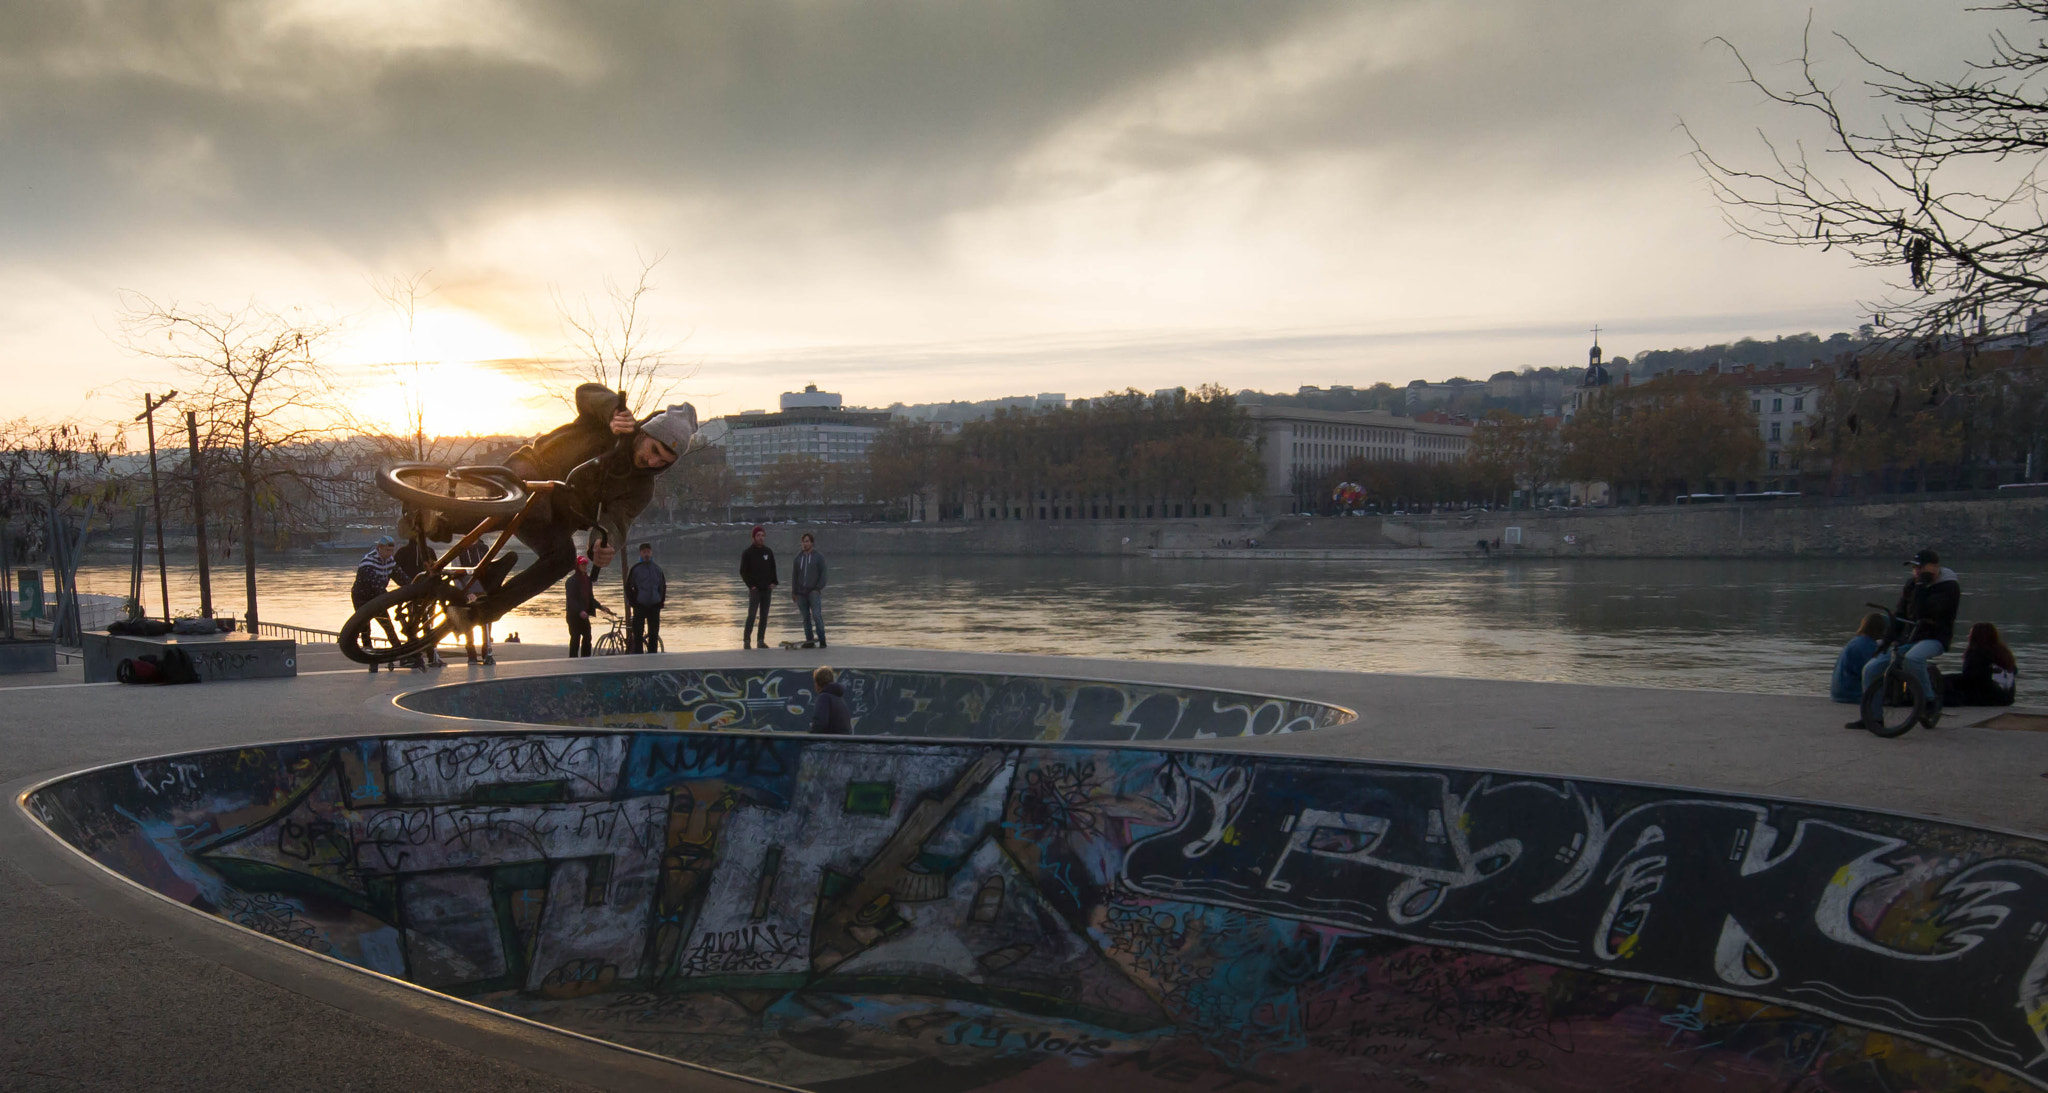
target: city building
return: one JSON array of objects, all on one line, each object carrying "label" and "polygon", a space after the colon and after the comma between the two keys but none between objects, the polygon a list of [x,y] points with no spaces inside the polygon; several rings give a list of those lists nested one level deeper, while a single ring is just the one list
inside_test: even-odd
[{"label": "city building", "polygon": [[759,477],[777,460],[790,456],[810,456],[828,464],[864,462],[870,443],[892,418],[889,412],[845,408],[839,393],[819,391],[814,383],[801,392],[782,393],[779,412],[751,410],[717,419],[724,432],[714,443],[721,443],[741,496],[752,497]]},{"label": "city building", "polygon": [[1797,433],[1811,421],[1817,409],[1822,390],[1834,379],[1833,371],[1814,362],[1802,368],[1734,366],[1728,374],[1746,391],[1765,447],[1764,464],[1759,471],[1766,479],[1765,490],[1796,490],[1796,464],[1790,452]]},{"label": "city building", "polygon": [[1322,478],[1354,459],[1442,463],[1463,461],[1474,429],[1470,426],[1416,420],[1376,410],[1356,412],[1326,411],[1269,406],[1247,407],[1258,430],[1265,473],[1260,502],[1269,514],[1303,511],[1321,499],[1309,495],[1318,492]]}]

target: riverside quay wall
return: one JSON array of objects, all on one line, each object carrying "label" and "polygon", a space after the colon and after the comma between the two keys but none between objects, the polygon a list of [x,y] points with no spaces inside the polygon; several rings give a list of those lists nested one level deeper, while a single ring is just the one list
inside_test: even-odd
[{"label": "riverside quay wall", "polygon": [[[811,531],[826,554],[1143,556],[1153,550],[1216,551],[1233,558],[1255,557],[1265,550],[1386,551],[1402,548],[1474,552],[1478,540],[1511,540],[1510,528],[1519,528],[1521,543],[1505,552],[1530,557],[1727,558],[1887,557],[1925,545],[1961,556],[1984,558],[2048,558],[2048,490],[2040,495],[1873,501],[1813,500],[1558,511],[1473,512],[1361,518],[1210,519],[1171,521],[973,521],[906,524],[775,524],[768,527],[772,547],[794,551],[800,534]],[[747,543],[746,525],[701,525],[656,534],[665,552],[735,554]]]},{"label": "riverside quay wall", "polygon": [[[1900,556],[1927,545],[1950,555],[1978,558],[2027,558],[2048,556],[2048,496],[1861,502],[1814,501],[1531,512],[1488,512],[1386,518],[1378,530],[1383,538],[1401,546],[1469,550],[1481,539],[1501,539],[1508,553],[1550,557],[1680,558],[1687,557],[1851,558]],[[1508,546],[1509,528],[1519,528],[1520,547]]]}]

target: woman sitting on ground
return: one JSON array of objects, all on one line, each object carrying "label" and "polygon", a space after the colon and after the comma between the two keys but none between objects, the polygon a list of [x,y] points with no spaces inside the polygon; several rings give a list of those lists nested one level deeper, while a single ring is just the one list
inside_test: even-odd
[{"label": "woman sitting on ground", "polygon": [[1833,674],[1831,693],[1832,700],[1839,703],[1860,703],[1862,693],[1862,675],[1864,667],[1875,653],[1884,635],[1885,615],[1873,612],[1864,617],[1856,633],[1841,651]]},{"label": "woman sitting on ground", "polygon": [[1994,625],[1988,622],[1978,622],[1972,626],[1968,636],[1961,673],[1957,676],[1944,677],[1944,706],[2008,706],[2014,702],[2017,673],[2015,658]]}]

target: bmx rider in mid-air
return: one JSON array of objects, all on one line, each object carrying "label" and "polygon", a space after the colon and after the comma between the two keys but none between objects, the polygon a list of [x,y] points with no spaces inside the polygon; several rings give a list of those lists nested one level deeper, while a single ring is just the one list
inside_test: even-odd
[{"label": "bmx rider in mid-air", "polygon": [[[651,500],[655,477],[687,450],[697,428],[696,412],[690,404],[674,405],[642,422],[635,419],[623,396],[598,383],[584,383],[575,390],[576,419],[523,446],[506,459],[506,466],[526,480],[558,480],[565,484],[538,499],[519,526],[516,537],[537,555],[528,567],[461,611],[474,623],[491,622],[557,583],[575,567],[578,553],[572,535],[592,528],[589,557],[600,571],[615,556],[614,542],[622,541],[631,523]],[[486,582],[500,577],[518,561],[509,553],[493,562]]]}]

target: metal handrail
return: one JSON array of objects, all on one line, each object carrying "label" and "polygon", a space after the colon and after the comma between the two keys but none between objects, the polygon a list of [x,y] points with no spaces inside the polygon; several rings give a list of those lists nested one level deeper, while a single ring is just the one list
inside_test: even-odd
[{"label": "metal handrail", "polygon": [[321,642],[338,640],[340,635],[336,632],[259,620],[256,626],[258,636],[286,637],[302,641],[312,641]]}]

